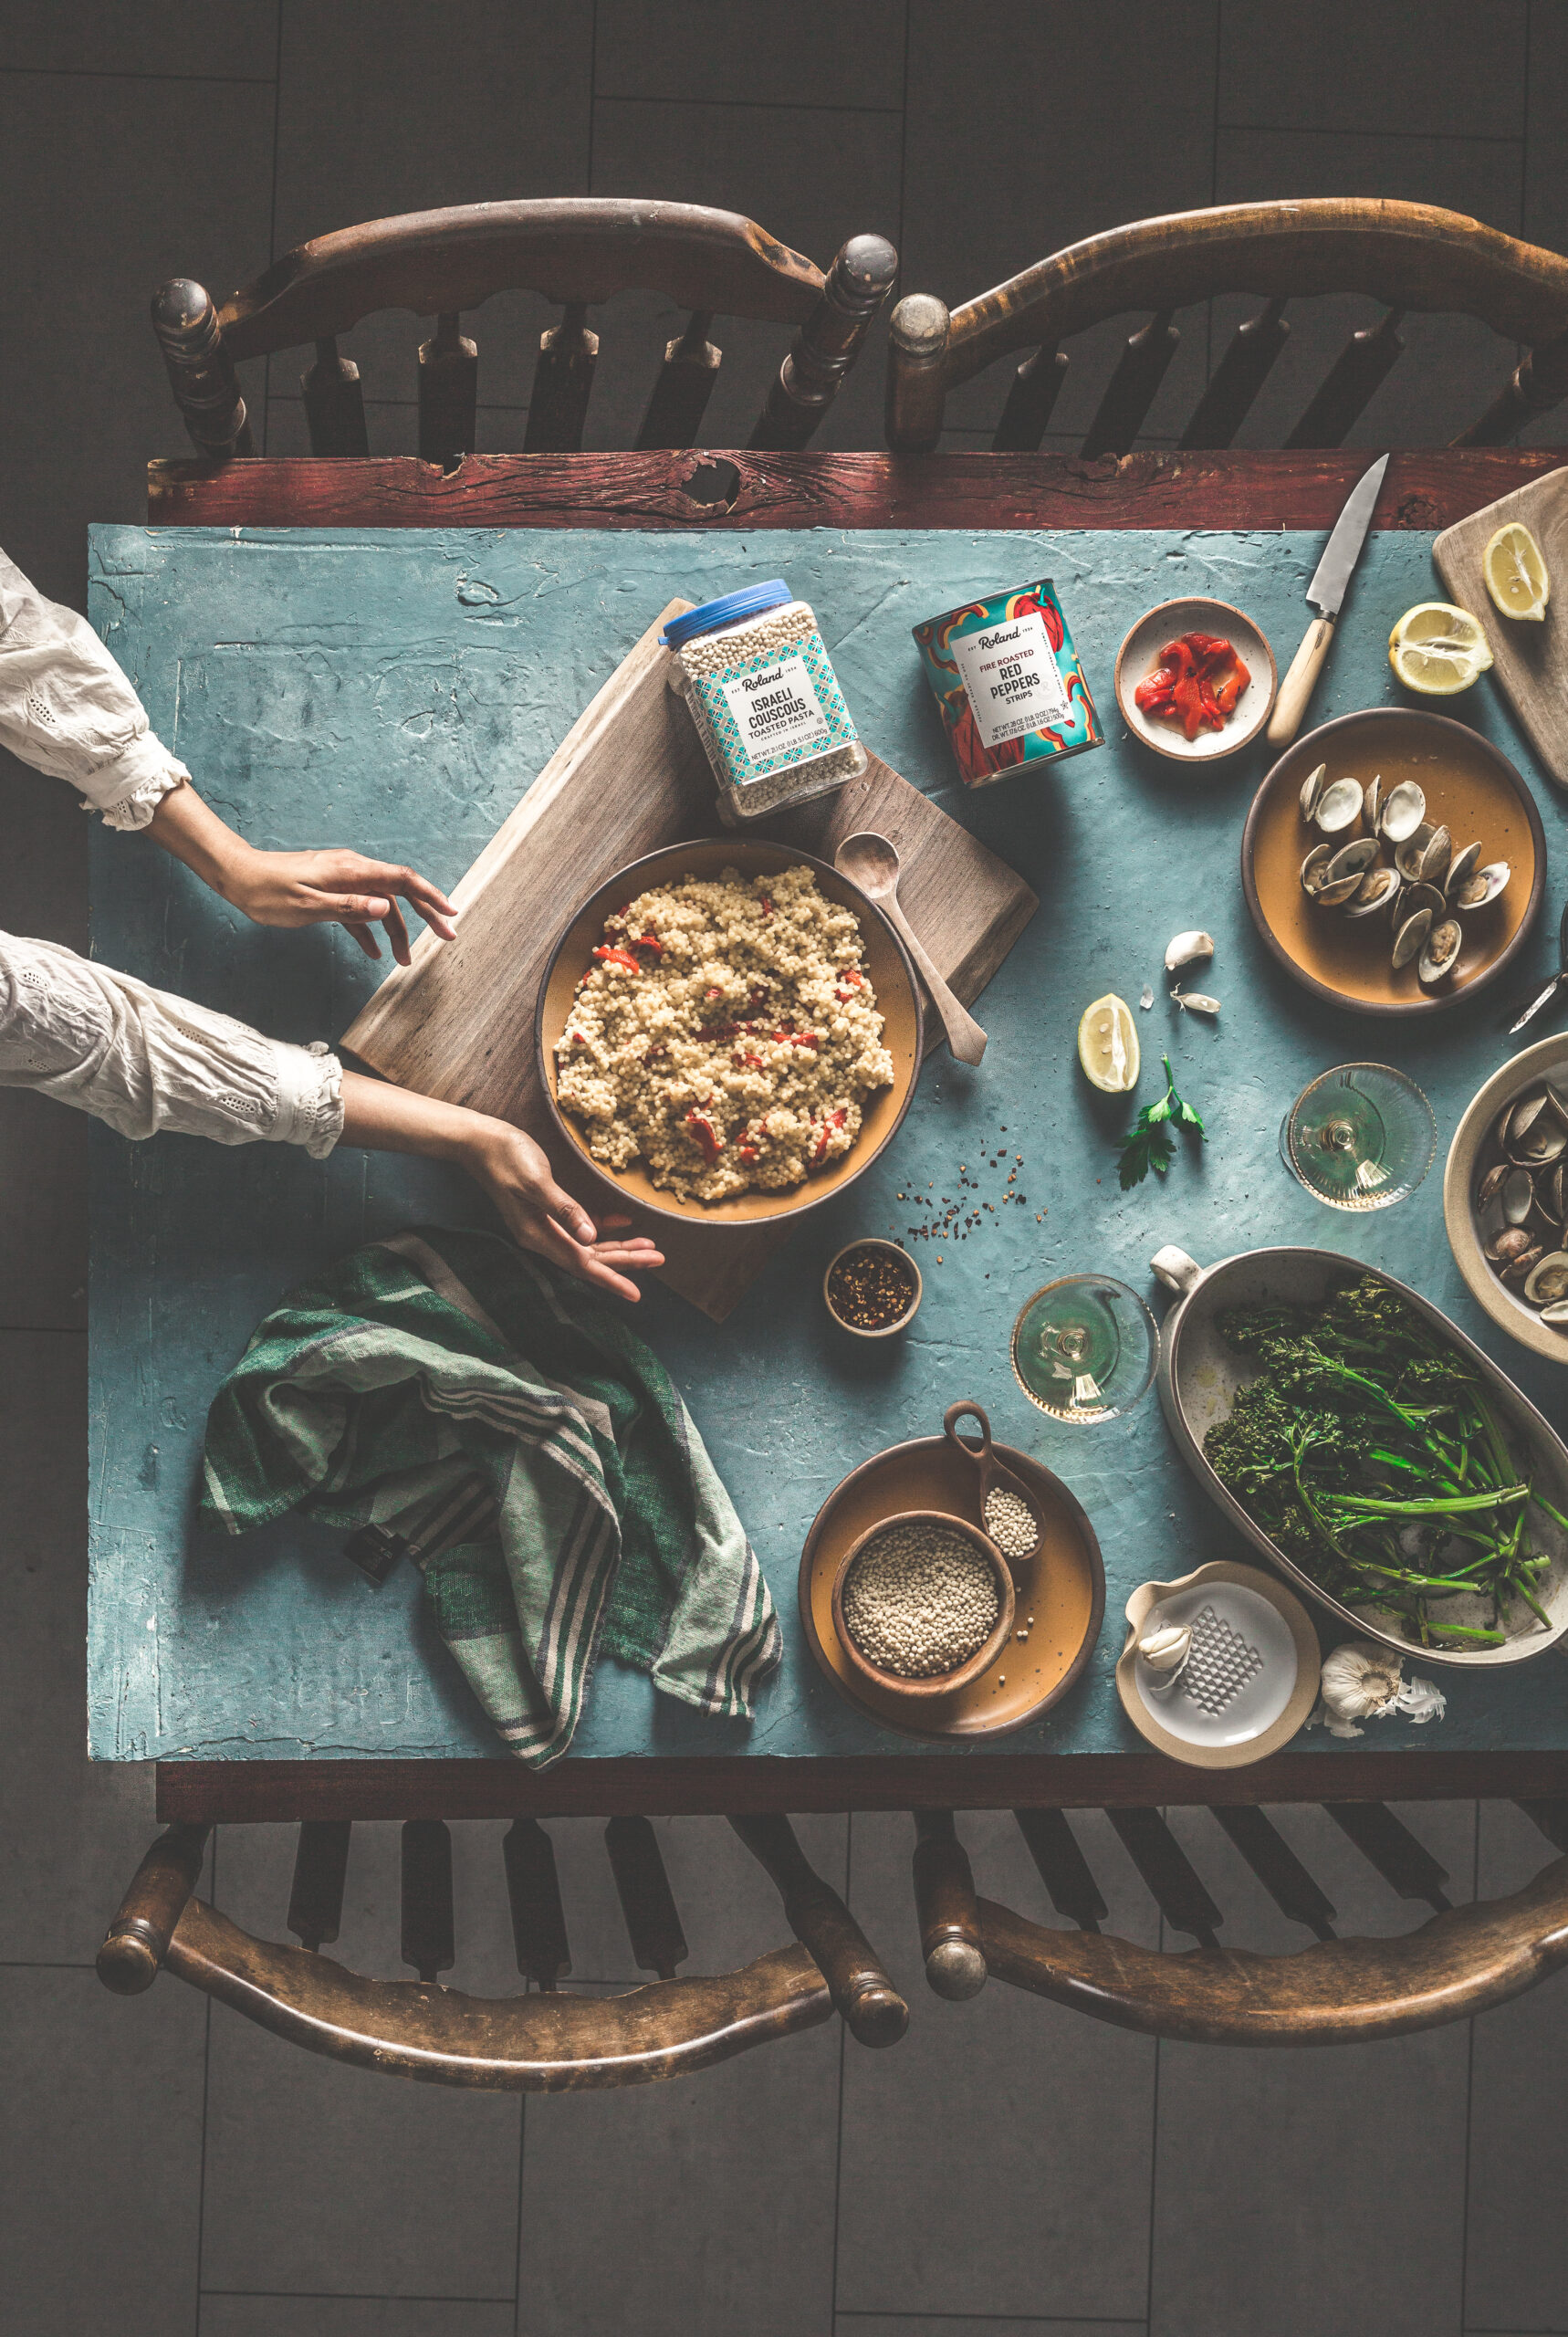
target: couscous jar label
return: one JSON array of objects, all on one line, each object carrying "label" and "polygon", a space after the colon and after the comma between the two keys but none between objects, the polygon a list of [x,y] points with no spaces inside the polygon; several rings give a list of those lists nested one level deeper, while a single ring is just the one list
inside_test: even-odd
[{"label": "couscous jar label", "polygon": [[692,683],[733,786],[739,788],[855,742],[858,735],[819,634],[812,632],[788,652],[758,653],[716,672],[692,675]]},{"label": "couscous jar label", "polygon": [[1070,755],[1103,743],[1087,684],[1051,580],[977,601],[915,627],[914,635],[965,784],[988,785],[1033,760]]}]

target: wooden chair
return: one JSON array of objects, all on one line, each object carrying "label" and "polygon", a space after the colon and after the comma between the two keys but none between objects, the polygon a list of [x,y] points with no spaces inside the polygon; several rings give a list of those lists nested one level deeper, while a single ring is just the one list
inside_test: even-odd
[{"label": "wooden chair", "polygon": [[741,215],[695,205],[622,199],[570,198],[464,205],[380,220],[310,239],[216,307],[204,287],[183,278],[162,284],[152,299],[152,323],[188,432],[201,454],[218,462],[256,452],[234,369],[237,362],[313,343],[316,360],[300,382],[313,453],[361,456],[368,452],[360,370],[339,352],[338,339],[371,312],[392,308],[436,318],[435,333],[418,348],[419,456],[449,469],[474,447],[478,363],[476,341],[462,331],[464,315],[502,290],[528,288],[561,306],[561,320],[541,337],[523,451],[578,450],[600,350],[588,310],[628,290],[657,290],[690,312],[685,331],[669,341],[635,443],[639,448],[684,448],[695,443],[722,359],[709,334],[716,315],[766,320],[798,328],[748,442],[756,449],[803,447],[824,416],[897,272],[896,252],[882,236],[858,236],[844,245],[826,275]]},{"label": "wooden chair", "polygon": [[[969,1998],[992,1976],[1122,2028],[1188,2041],[1229,2045],[1308,2046],[1359,2042],[1444,2025],[1521,1995],[1568,1961],[1568,1855],[1555,1858],[1522,1891],[1493,1902],[1450,1907],[1443,1868],[1390,1810],[1377,1802],[1322,1805],[1400,1899],[1431,1906],[1434,1918],[1414,1932],[1389,1938],[1336,1938],[1334,1906],[1260,1807],[1213,1807],[1210,1812],[1283,1914],[1312,1934],[1315,1944],[1291,1954],[1260,1954],[1218,1943],[1224,1915],[1159,1811],[1146,1808],[1106,1812],[1172,1931],[1198,1943],[1184,1954],[1160,1954],[1100,1931],[1108,1910],[1066,1816],[1059,1810],[1019,1809],[1015,1818],[1053,1905],[1077,1930],[1045,1928],[977,1894],[951,1813],[917,1813],[914,1881],[927,1979],[941,1996]],[[1568,1800],[1520,1803],[1555,1850],[1568,1852]]]},{"label": "wooden chair", "polygon": [[733,1818],[734,1828],[778,1887],[795,1940],[730,1973],[677,1978],[688,1951],[653,1827],[644,1817],[616,1817],[605,1828],[609,1854],[637,1966],[656,1975],[654,1983],[612,1998],[563,1994],[559,1985],[571,1966],[550,1839],[535,1819],[518,1818],[503,1839],[504,1861],[522,1995],[482,2000],[438,1984],[455,1961],[450,1832],[439,1819],[409,1820],[402,1831],[402,1954],[416,1983],[365,1978],[319,1952],[338,1938],[351,1831],[347,1821],[302,1823],[287,1921],[298,1947],[254,1938],[194,1894],[208,1828],[174,1824],[151,1846],[97,1957],[100,1979],[116,1994],[141,1994],[163,1968],[295,2044],[343,2061],[427,2081],[497,2091],[538,2091],[620,2087],[680,2076],[841,2015],[860,2043],[877,2048],[896,2042],[907,2026],[908,2009],[839,1896],[811,1871],[784,1816]]},{"label": "wooden chair", "polygon": [[1236,331],[1179,443],[1186,449],[1228,447],[1290,335],[1287,301],[1314,295],[1361,293],[1386,303],[1386,314],[1352,337],[1284,443],[1295,448],[1338,446],[1402,352],[1398,326],[1406,311],[1465,312],[1529,351],[1482,416],[1452,443],[1462,446],[1501,444],[1568,394],[1568,260],[1446,210],[1402,202],[1341,198],[1242,204],[1141,221],[1071,246],[954,311],[929,295],[905,297],[893,312],[887,396],[887,442],[896,452],[928,453],[939,440],[947,393],[1014,351],[1034,352],[1015,371],[992,447],[998,452],[1038,448],[1067,372],[1062,341],[1119,314],[1151,312],[1128,341],[1082,445],[1084,457],[1125,455],[1136,437],[1179,341],[1176,312],[1220,294],[1255,294],[1267,304]]}]

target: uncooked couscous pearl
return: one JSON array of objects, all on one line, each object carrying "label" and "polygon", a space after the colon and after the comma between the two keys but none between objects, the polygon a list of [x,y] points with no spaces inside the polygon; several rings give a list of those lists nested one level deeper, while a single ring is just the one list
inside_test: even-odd
[{"label": "uncooked couscous pearl", "polygon": [[841,1599],[845,1623],[858,1650],[882,1670],[905,1677],[927,1678],[956,1669],[975,1654],[996,1628],[1000,1609],[995,1577],[983,1555],[961,1535],[931,1525],[892,1525],[865,1546],[851,1573]]},{"label": "uncooked couscous pearl", "polygon": [[987,1497],[984,1511],[985,1531],[1007,1556],[1023,1556],[1034,1548],[1039,1537],[1039,1525],[1034,1512],[1028,1503],[1006,1489],[993,1486]]}]

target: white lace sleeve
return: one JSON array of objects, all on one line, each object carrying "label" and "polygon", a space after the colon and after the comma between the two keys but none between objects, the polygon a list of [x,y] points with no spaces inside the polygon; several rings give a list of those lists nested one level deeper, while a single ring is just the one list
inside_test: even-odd
[{"label": "white lace sleeve", "polygon": [[87,809],[100,811],[107,823],[122,829],[145,826],[163,796],[191,777],[189,771],[159,740],[130,681],[85,619],[42,596],[0,550],[0,743],[29,766],[78,786]]},{"label": "white lace sleeve", "polygon": [[99,1117],[128,1137],[141,1139],[166,1128],[232,1145],[261,1140],[298,1143],[318,1159],[331,1152],[342,1130],[341,1066],[323,1044],[304,1047],[271,1040],[241,1022],[158,990],[53,944],[0,934],[0,1085],[32,1087]]}]

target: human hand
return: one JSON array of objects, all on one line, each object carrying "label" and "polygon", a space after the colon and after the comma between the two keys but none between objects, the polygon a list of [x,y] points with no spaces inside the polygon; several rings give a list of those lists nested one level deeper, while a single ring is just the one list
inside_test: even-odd
[{"label": "human hand", "polygon": [[262,851],[246,845],[224,866],[219,888],[225,896],[259,925],[294,928],[327,922],[342,923],[370,958],[382,954],[370,927],[383,924],[395,960],[405,967],[411,962],[408,931],[396,897],[405,898],[443,941],[455,938],[455,911],[444,894],[416,872],[403,866],[374,861],[350,850]]},{"label": "human hand", "polygon": [[636,1303],[642,1294],[628,1274],[662,1266],[664,1255],[648,1237],[627,1237],[622,1231],[632,1221],[622,1213],[605,1216],[597,1223],[553,1179],[547,1156],[536,1141],[507,1123],[481,1118],[463,1147],[464,1165],[492,1198],[514,1240],[591,1284]]}]

